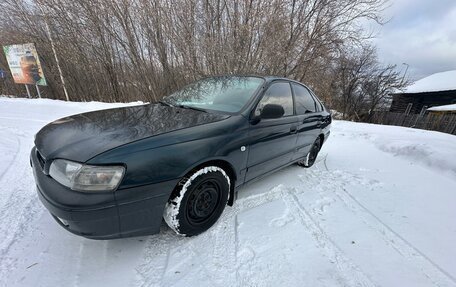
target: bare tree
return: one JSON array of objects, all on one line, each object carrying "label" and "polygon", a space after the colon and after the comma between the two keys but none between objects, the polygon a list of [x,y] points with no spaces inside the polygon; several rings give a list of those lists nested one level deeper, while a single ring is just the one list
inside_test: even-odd
[{"label": "bare tree", "polygon": [[334,79],[332,86],[334,97],[334,108],[343,113],[344,118],[359,120],[369,118],[372,111],[384,108],[390,104],[390,95],[394,92],[403,88],[408,85],[408,81],[405,80],[405,76],[400,74],[395,65],[381,65],[378,60],[375,49],[371,45],[363,46],[359,49],[351,49],[343,53],[337,60],[334,66]]}]

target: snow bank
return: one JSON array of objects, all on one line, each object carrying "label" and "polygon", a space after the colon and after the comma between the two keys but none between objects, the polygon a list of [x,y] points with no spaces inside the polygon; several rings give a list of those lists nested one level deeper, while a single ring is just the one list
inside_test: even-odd
[{"label": "snow bank", "polygon": [[18,98],[1,95],[0,98],[1,105],[12,104],[17,107],[22,105],[26,105],[35,108],[45,107],[49,109],[65,106],[65,109],[78,109],[86,111],[95,110],[102,108],[106,109],[124,106],[129,106],[145,104],[144,102],[140,101],[125,103],[109,103],[93,101],[87,102],[76,102],[51,99],[44,98],[38,99]]},{"label": "snow bank", "polygon": [[131,106],[144,104],[143,102],[119,103],[87,102],[68,102],[60,100],[46,99],[9,98],[5,97],[0,97],[0,106],[1,108],[0,119],[15,121],[14,120],[22,121],[26,120],[36,122],[47,123],[54,120],[71,115],[86,112],[97,110],[115,108],[125,106]]},{"label": "snow bank", "polygon": [[356,133],[351,132],[352,136],[367,139],[382,151],[407,160],[413,164],[421,164],[438,172],[445,172],[456,176],[456,136],[439,132],[392,126],[382,126],[371,124],[346,122],[344,121],[335,121],[335,128],[342,131],[347,129],[351,130],[356,129]]},{"label": "snow bank", "polygon": [[456,90],[456,69],[451,71],[437,73],[417,81],[413,84],[406,88],[405,93],[413,93],[434,92],[443,91]]}]

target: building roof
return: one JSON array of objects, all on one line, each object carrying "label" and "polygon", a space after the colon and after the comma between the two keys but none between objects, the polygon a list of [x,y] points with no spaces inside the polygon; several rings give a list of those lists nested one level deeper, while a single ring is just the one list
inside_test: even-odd
[{"label": "building roof", "polygon": [[456,104],[452,104],[448,105],[436,106],[426,109],[429,111],[456,111]]},{"label": "building roof", "polygon": [[451,71],[443,72],[434,74],[417,81],[413,84],[407,87],[403,93],[407,94],[416,93],[435,92],[456,90],[456,69]]}]

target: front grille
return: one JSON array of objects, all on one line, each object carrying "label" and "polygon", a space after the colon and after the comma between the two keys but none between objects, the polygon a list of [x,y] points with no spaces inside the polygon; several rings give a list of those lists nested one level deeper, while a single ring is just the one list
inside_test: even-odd
[{"label": "front grille", "polygon": [[45,160],[44,158],[38,150],[36,150],[36,152],[37,158],[42,169],[43,169],[45,164]]}]

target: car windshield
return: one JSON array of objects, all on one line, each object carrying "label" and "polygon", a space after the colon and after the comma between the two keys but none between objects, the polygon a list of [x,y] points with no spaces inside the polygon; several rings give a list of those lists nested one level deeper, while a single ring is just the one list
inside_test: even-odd
[{"label": "car windshield", "polygon": [[265,81],[261,78],[257,77],[241,77],[233,76],[231,77],[219,77],[209,78],[195,82],[174,93],[169,96],[164,98],[163,103],[175,106],[179,106],[199,109],[220,111],[224,112],[233,113],[239,112],[246,104],[258,88]]}]

